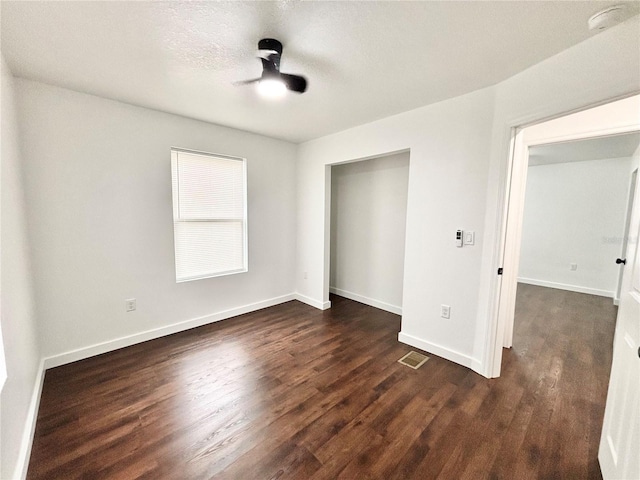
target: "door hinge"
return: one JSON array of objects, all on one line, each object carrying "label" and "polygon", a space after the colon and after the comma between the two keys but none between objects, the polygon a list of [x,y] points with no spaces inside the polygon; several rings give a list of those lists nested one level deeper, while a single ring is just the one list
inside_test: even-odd
[{"label": "door hinge", "polygon": [[500,275],[504,274],[503,273],[503,268],[501,267],[499,268],[498,269],[497,274]]}]

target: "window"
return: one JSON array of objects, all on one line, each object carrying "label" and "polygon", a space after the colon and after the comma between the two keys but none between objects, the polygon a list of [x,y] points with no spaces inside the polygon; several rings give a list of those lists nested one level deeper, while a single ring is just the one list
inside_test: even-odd
[{"label": "window", "polygon": [[247,272],[246,172],[246,159],[178,149],[171,149],[176,280],[179,282],[243,272]]}]

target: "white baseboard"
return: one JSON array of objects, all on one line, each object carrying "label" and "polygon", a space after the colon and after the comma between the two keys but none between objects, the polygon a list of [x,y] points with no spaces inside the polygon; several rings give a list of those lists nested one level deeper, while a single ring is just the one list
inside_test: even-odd
[{"label": "white baseboard", "polygon": [[31,450],[34,437],[39,406],[44,379],[44,374],[45,370],[44,363],[42,359],[39,364],[39,370],[36,376],[33,389],[26,420],[21,440],[19,453],[13,476],[11,478],[26,480]]},{"label": "white baseboard", "polygon": [[331,308],[331,301],[321,302],[306,296],[299,293],[294,294],[294,298],[299,301],[306,304],[321,310],[325,310]]},{"label": "white baseboard", "polygon": [[558,289],[588,294],[613,298],[615,297],[615,292],[574,285],[553,282],[541,280],[518,277],[517,281],[521,283],[545,287]]},{"label": "white baseboard", "polygon": [[330,287],[329,289],[331,293],[377,308],[383,310],[393,313],[397,315],[402,315],[402,308],[398,306],[393,305],[361,295],[334,287]]},{"label": "white baseboard", "polygon": [[251,304],[196,318],[166,326],[96,344],[45,358],[44,363],[45,369],[52,368],[136,344],[215,322],[276,305],[289,301],[297,299],[295,293],[273,298]]},{"label": "white baseboard", "polygon": [[466,355],[444,347],[432,343],[414,336],[400,332],[398,335],[398,340],[402,343],[412,346],[441,357],[471,369],[483,375],[479,369],[481,367],[481,363]]}]

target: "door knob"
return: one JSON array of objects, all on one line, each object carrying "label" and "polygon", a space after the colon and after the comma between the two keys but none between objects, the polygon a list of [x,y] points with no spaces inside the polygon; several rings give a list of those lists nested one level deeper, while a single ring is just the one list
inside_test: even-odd
[{"label": "door knob", "polygon": [[616,260],[616,264],[621,264],[626,265],[626,259],[617,258]]}]

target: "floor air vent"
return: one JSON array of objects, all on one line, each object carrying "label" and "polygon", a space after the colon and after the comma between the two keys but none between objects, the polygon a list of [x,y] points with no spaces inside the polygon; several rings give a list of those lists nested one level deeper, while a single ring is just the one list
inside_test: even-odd
[{"label": "floor air vent", "polygon": [[414,351],[411,351],[400,359],[398,362],[414,369],[417,369],[425,363],[429,358],[429,357]]}]

